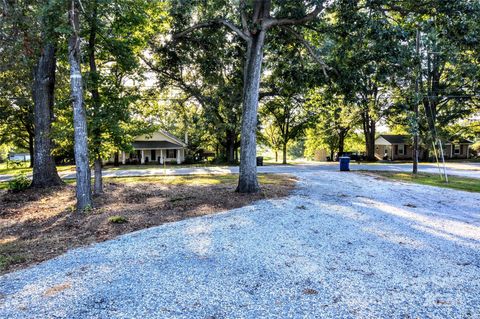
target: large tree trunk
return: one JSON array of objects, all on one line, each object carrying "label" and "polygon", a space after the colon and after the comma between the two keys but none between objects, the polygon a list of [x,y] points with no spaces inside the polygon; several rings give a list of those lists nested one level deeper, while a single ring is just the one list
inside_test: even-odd
[{"label": "large tree trunk", "polygon": [[287,147],[288,141],[283,141],[282,146],[283,156],[282,160],[282,164],[287,164]]},{"label": "large tree trunk", "polygon": [[254,193],[259,191],[259,186],[257,178],[256,157],[256,141],[257,115],[259,91],[261,76],[261,71],[263,59],[263,48],[265,37],[265,30],[260,30],[256,35],[252,36],[251,42],[248,45],[246,65],[246,70],[244,88],[244,101],[242,118],[240,168],[239,181],[237,191],[241,193]]},{"label": "large tree trunk", "polygon": [[[116,151],[114,157],[114,167],[118,167],[120,166],[119,153],[120,152]],[[151,159],[155,161],[157,160],[155,159]]]},{"label": "large tree trunk", "polygon": [[226,159],[228,163],[234,163],[235,161],[235,133],[229,130],[227,130],[226,135],[225,145],[226,155]]},{"label": "large tree trunk", "polygon": [[30,133],[28,135],[29,145],[30,163],[30,167],[33,168],[34,166],[34,135]]},{"label": "large tree trunk", "polygon": [[367,156],[367,160],[372,161],[376,160],[375,159],[375,140],[376,128],[376,124],[375,120],[371,118],[368,112],[368,110],[367,110],[363,112],[362,117],[363,131],[364,131],[366,151]]},{"label": "large tree trunk", "polygon": [[56,67],[55,46],[48,42],[43,48],[42,52],[34,73],[34,85],[33,89],[34,111],[34,128],[35,136],[34,140],[33,173],[32,187],[48,187],[63,184],[57,172],[54,160],[51,154],[52,149],[51,132],[51,124],[53,117],[54,94],[55,86],[55,71]]},{"label": "large tree trunk", "polygon": [[74,145],[76,169],[76,177],[77,181],[76,189],[77,211],[82,212],[92,205],[91,194],[91,174],[89,164],[88,143],[87,139],[88,135],[85,106],[84,105],[82,76],[80,65],[80,39],[78,35],[79,27],[78,2],[72,0],[69,14],[69,18],[72,26],[72,34],[69,41],[68,52],[68,57],[70,65],[70,75],[71,97],[73,102],[74,130]]},{"label": "large tree trunk", "polygon": [[94,194],[97,195],[102,194],[103,192],[102,170],[102,160],[100,156],[95,157],[94,166]]},{"label": "large tree trunk", "polygon": [[338,148],[338,155],[339,157],[343,156],[346,132],[342,131],[341,131],[339,135]]}]

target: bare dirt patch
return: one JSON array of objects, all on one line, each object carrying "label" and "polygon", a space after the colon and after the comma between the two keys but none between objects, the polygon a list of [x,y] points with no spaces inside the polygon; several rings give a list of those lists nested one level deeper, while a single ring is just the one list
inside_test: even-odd
[{"label": "bare dirt patch", "polygon": [[263,190],[257,194],[241,194],[234,192],[237,180],[235,175],[209,176],[195,176],[178,178],[172,177],[109,179],[105,184],[105,193],[94,198],[94,208],[84,214],[76,214],[75,209],[75,188],[70,185],[47,189],[29,189],[20,193],[0,192],[0,274],[8,272],[58,256],[69,249],[107,240],[129,232],[187,218],[211,214],[247,205],[257,200],[287,196],[295,186],[296,181],[292,176],[267,174],[260,177]]}]

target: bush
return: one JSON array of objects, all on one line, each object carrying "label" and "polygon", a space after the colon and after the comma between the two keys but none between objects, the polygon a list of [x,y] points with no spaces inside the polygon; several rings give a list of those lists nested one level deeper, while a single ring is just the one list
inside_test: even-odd
[{"label": "bush", "polygon": [[8,160],[6,161],[7,165],[7,169],[8,167],[15,168],[20,168],[24,166],[24,162],[17,160]]},{"label": "bush", "polygon": [[20,174],[16,176],[13,179],[8,182],[8,189],[11,191],[16,192],[24,190],[30,186],[31,184],[31,180],[24,174]]},{"label": "bush", "polygon": [[126,217],[118,215],[116,215],[109,217],[108,220],[111,223],[118,224],[122,224],[128,222],[128,219]]}]

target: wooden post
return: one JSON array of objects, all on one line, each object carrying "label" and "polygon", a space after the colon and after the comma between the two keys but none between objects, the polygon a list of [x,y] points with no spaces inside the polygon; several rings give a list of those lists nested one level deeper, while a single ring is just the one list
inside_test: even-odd
[{"label": "wooden post", "polygon": [[144,164],[145,162],[144,150],[141,150],[141,164]]}]

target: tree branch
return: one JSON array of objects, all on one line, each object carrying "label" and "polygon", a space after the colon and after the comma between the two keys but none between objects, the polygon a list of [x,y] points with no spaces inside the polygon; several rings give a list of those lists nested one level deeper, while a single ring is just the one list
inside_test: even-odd
[{"label": "tree branch", "polygon": [[250,35],[247,34],[241,30],[234,24],[230,21],[225,19],[217,19],[219,20],[215,20],[207,22],[200,23],[190,27],[180,32],[173,35],[172,38],[175,39],[181,38],[194,31],[198,29],[212,27],[217,25],[221,25],[225,26],[242,38],[244,40],[248,42],[251,40]]},{"label": "tree branch", "polygon": [[263,26],[266,30],[267,29],[274,26],[279,26],[294,25],[303,24],[317,17],[324,8],[324,4],[323,3],[321,4],[316,6],[314,10],[308,14],[298,19],[286,18],[266,19],[263,25]]},{"label": "tree branch", "polygon": [[315,52],[313,47],[311,46],[309,42],[304,39],[303,36],[291,28],[287,26],[283,26],[283,28],[293,35],[293,36],[299,40],[302,45],[306,48],[309,53],[317,63],[319,63],[326,78],[327,76],[328,78],[327,70],[329,70],[330,69],[319,55]]},{"label": "tree branch", "polygon": [[240,0],[240,15],[243,31],[243,32],[249,36],[251,36],[250,29],[249,31],[248,24],[246,14],[245,9],[246,11],[246,5],[245,0]]}]

